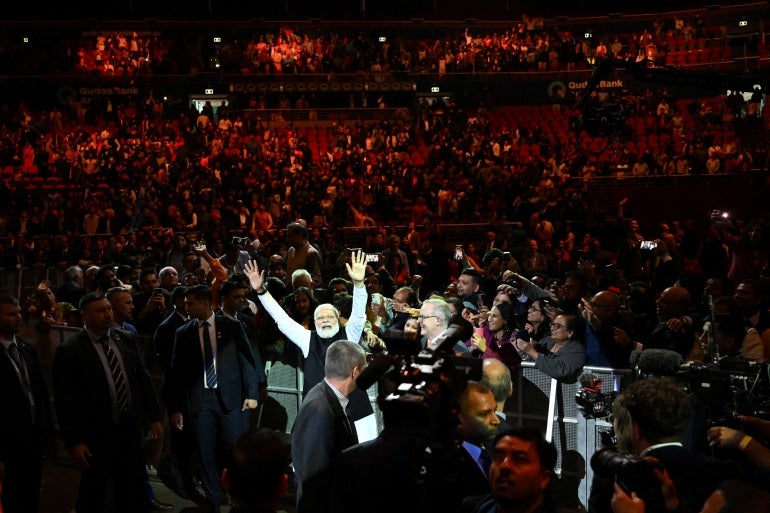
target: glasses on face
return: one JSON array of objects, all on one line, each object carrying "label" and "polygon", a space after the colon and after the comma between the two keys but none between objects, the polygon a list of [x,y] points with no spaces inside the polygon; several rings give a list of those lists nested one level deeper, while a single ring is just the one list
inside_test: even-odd
[{"label": "glasses on face", "polygon": [[418,321],[422,321],[426,319],[439,317],[436,315],[429,315],[425,316],[421,315],[417,315],[419,316],[417,317]]},{"label": "glasses on face", "polygon": [[328,321],[332,321],[336,320],[336,316],[332,315],[323,315],[315,318],[316,321],[324,322]]},{"label": "glasses on face", "polygon": [[551,328],[552,331],[557,331],[561,329],[566,327],[566,325],[564,325],[557,323],[553,323],[550,328]]},{"label": "glasses on face", "polygon": [[535,312],[542,313],[544,312],[540,309],[534,306],[530,306],[528,309],[529,312]]}]

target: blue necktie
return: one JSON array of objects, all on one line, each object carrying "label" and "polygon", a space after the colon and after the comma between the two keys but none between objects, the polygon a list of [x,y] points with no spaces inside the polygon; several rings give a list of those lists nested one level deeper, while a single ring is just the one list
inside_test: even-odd
[{"label": "blue necktie", "polygon": [[208,388],[213,389],[217,388],[217,378],[209,330],[209,323],[205,320],[202,324],[203,330],[204,363],[204,365],[206,376],[206,384]]},{"label": "blue necktie", "polygon": [[489,474],[489,470],[491,463],[491,458],[488,452],[482,447],[478,460],[486,476],[490,475]]}]

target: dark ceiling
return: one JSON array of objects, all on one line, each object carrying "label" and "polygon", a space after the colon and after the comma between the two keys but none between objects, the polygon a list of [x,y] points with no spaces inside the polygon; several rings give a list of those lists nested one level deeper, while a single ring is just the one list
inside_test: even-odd
[{"label": "dark ceiling", "polygon": [[31,20],[35,19],[62,20],[106,19],[110,20],[131,19],[190,20],[240,20],[256,19],[275,20],[298,20],[312,18],[331,20],[406,20],[417,18],[428,20],[520,20],[523,14],[546,17],[567,16],[604,16],[610,14],[635,14],[724,7],[742,4],[767,5],[767,2],[726,1],[717,3],[689,0],[649,0],[642,2],[595,0],[579,0],[572,2],[543,2],[534,9],[532,3],[519,0],[485,0],[478,2],[462,0],[206,0],[122,0],[113,2],[108,0],[44,0],[40,2],[19,2],[2,14],[5,20]]}]

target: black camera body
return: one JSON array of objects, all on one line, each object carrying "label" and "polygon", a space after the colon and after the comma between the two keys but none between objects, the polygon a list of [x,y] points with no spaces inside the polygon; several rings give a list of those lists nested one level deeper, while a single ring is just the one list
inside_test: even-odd
[{"label": "black camera body", "polygon": [[685,383],[686,390],[695,397],[698,402],[712,412],[708,424],[738,428],[742,428],[734,419],[737,414],[767,419],[770,418],[770,381],[767,362],[760,364],[739,358],[730,358],[724,357],[717,364],[693,365],[675,375]]},{"label": "black camera body", "polygon": [[587,388],[582,388],[576,395],[576,401],[578,408],[585,418],[590,419],[601,419],[609,417],[611,414],[614,401],[617,395],[616,392],[605,393]]},{"label": "black camera body", "polygon": [[389,330],[382,334],[387,350],[373,361],[356,382],[360,388],[367,389],[373,381],[379,383],[380,405],[386,427],[426,439],[445,447],[452,447],[456,435],[455,402],[459,393],[463,391],[469,380],[480,380],[482,375],[482,359],[455,356],[452,349],[455,342],[469,338],[472,333],[472,326],[462,318],[454,316],[443,334],[436,337],[433,345],[423,348],[417,335],[408,334],[398,330]]},{"label": "black camera body", "polygon": [[646,511],[665,511],[665,501],[662,495],[661,484],[654,472],[656,469],[662,470],[663,466],[657,461],[651,459],[639,458],[631,454],[620,452],[613,445],[597,450],[591,458],[590,464],[595,476],[609,480],[615,480],[629,495],[634,492],[645,501]]}]

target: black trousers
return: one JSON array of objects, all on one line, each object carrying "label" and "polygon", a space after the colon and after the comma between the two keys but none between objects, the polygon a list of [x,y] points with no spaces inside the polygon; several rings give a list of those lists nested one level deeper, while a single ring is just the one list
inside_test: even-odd
[{"label": "black trousers", "polygon": [[36,513],[39,509],[39,503],[45,441],[42,428],[34,425],[28,432],[19,433],[20,437],[9,447],[4,463],[6,475],[3,485],[2,496],[2,505],[5,513]]},{"label": "black trousers", "polygon": [[107,499],[107,491],[111,481],[113,486],[112,509],[115,513],[134,513],[143,511],[146,507],[145,498],[146,474],[138,473],[137,469],[144,464],[144,455],[141,443],[142,434],[134,420],[127,419],[114,426],[113,430],[85,443],[92,454],[89,464],[89,468],[81,472],[81,477],[76,504],[76,513],[104,513]]}]

